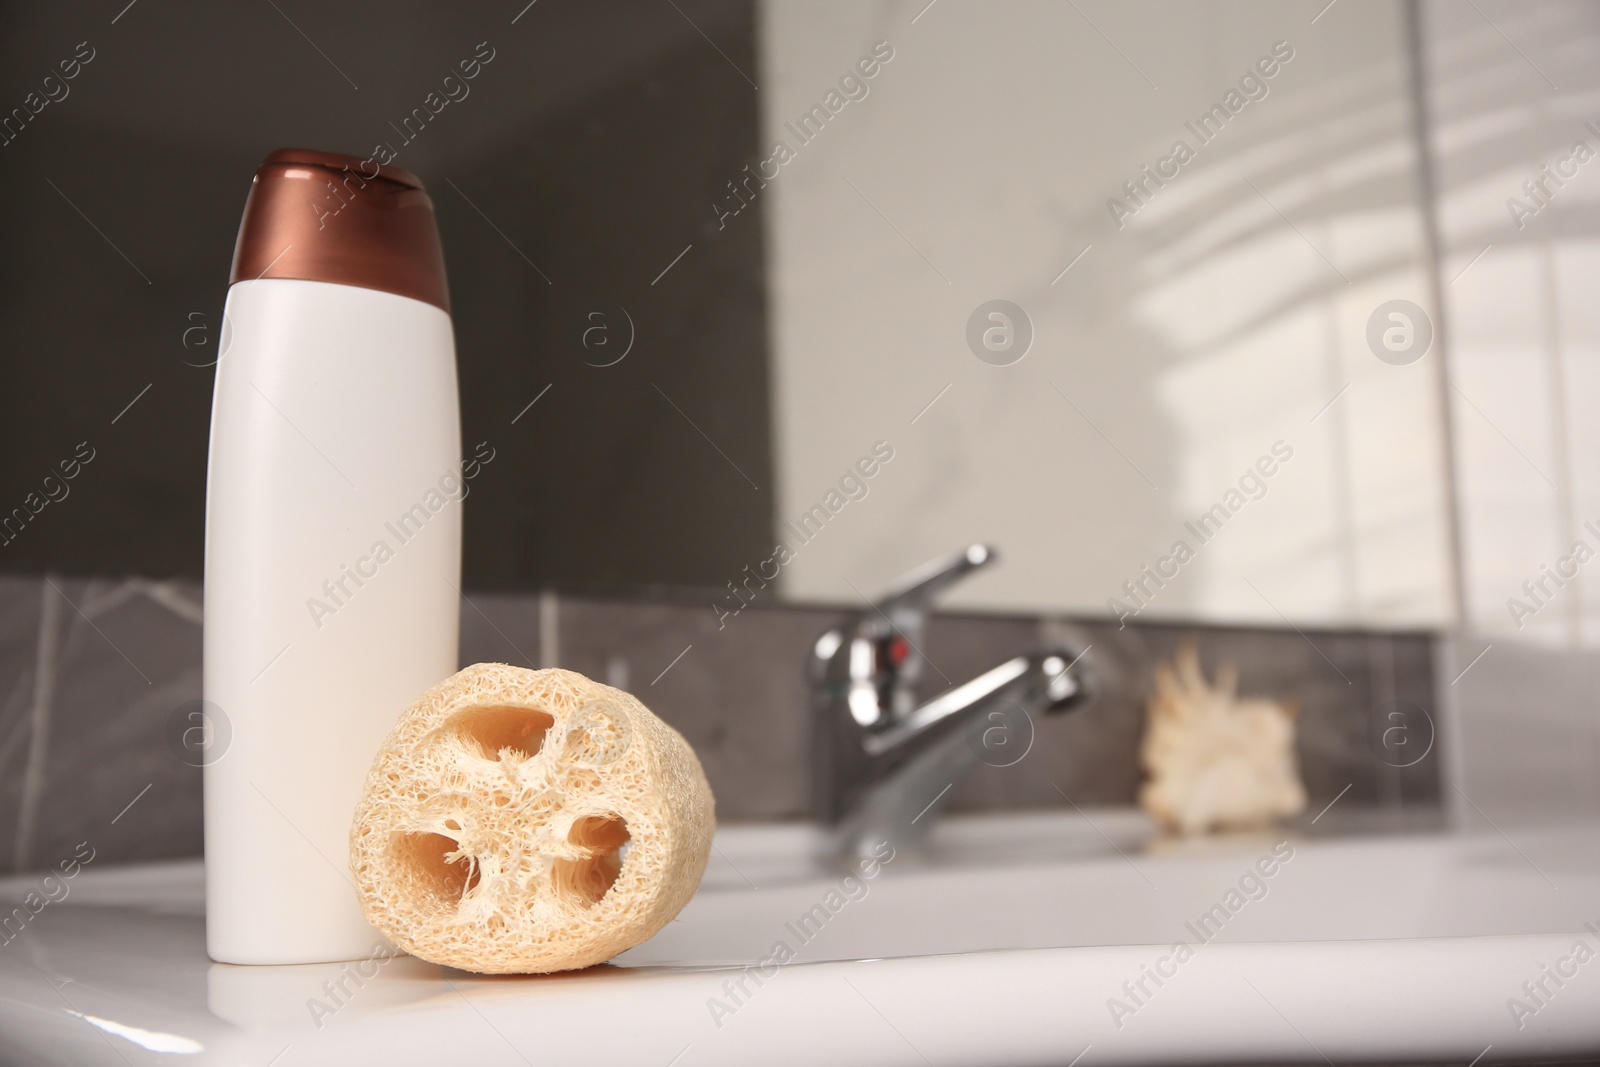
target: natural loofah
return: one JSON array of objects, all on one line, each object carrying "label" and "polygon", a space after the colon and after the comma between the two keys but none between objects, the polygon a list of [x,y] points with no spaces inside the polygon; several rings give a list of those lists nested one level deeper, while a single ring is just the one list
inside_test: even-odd
[{"label": "natural loofah", "polygon": [[1150,776],[1138,793],[1141,806],[1159,821],[1188,835],[1216,828],[1256,826],[1303,811],[1307,796],[1298,774],[1294,751],[1294,708],[1269,699],[1237,697],[1237,669],[1229,663],[1221,667],[1215,687],[1206,681],[1193,643],[1180,647],[1173,667],[1163,664],[1156,669],[1156,691],[1149,705],[1149,721],[1141,748],[1141,763]]},{"label": "natural loofah", "polygon": [[655,935],[682,909],[695,892],[707,861],[715,823],[713,798],[699,761],[685,739],[630,695],[564,669],[529,670],[501,664],[476,664],[432,688],[403,714],[374,761],[352,825],[350,862],[366,918],[404,950],[426,961],[483,973],[549,972],[599,964]]}]

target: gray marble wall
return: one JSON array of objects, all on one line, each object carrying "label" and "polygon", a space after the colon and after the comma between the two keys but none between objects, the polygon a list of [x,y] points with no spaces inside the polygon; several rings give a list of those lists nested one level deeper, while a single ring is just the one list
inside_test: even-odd
[{"label": "gray marble wall", "polygon": [[0,577],[0,871],[52,866],[82,841],[92,841],[98,855],[123,860],[194,855],[201,850],[200,771],[181,762],[168,747],[164,733],[173,711],[200,694],[200,602],[198,588],[188,583]]},{"label": "gray marble wall", "polygon": [[[113,862],[197,855],[202,849],[200,773],[169,748],[168,726],[200,692],[200,593],[194,583],[0,576],[0,872],[45,867],[87,838]],[[1139,779],[1136,756],[1154,666],[1192,636],[1209,671],[1224,660],[1238,664],[1245,693],[1295,699],[1300,708],[1298,745],[1312,813],[1337,798],[1343,808],[1437,808],[1440,802],[1439,749],[1407,768],[1379,739],[1397,702],[1411,702],[1436,719],[1435,641],[1431,636],[1129,624],[1003,616],[941,615],[932,620],[924,647],[934,685],[958,684],[1026,647],[1067,638],[1086,645],[1102,689],[1096,704],[1068,716],[1040,718],[1028,755],[1010,767],[981,767],[952,794],[953,810],[1064,806],[1063,793],[1082,806],[1132,804]],[[723,820],[801,818],[808,813],[805,654],[815,637],[849,610],[752,605],[720,626],[712,608],[701,603],[576,598],[546,594],[469,593],[462,607],[461,662],[496,660],[527,666],[557,664],[631,690],[687,736],[705,764]],[[1411,721],[1415,754],[1427,725]]]}]

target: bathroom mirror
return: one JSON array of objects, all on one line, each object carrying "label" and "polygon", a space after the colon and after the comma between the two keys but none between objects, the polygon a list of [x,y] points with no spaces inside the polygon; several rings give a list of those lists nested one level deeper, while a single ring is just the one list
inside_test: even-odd
[{"label": "bathroom mirror", "polygon": [[[743,601],[855,602],[926,559],[979,540],[997,546],[1003,563],[952,592],[950,603],[985,610],[1400,628],[1437,626],[1453,618],[1450,450],[1433,320],[1435,273],[1419,122],[1413,10],[1405,3],[833,0],[709,0],[316,6],[289,1],[245,10],[183,3],[146,10],[13,9],[1,47],[14,111],[0,163],[7,263],[8,387],[0,401],[1,506],[28,513],[5,532],[7,569],[199,575],[210,371],[227,334],[221,315],[234,233],[255,164],[282,144],[390,156],[429,185],[446,246],[459,353],[465,451],[492,453],[466,500],[465,586],[678,595],[730,606]],[[95,455],[61,499],[39,491],[43,475],[82,446]]]},{"label": "bathroom mirror", "polygon": [[1381,334],[1397,327],[1376,309],[1431,304],[1409,34],[1403,4],[1362,4],[1320,13],[1321,4],[940,4],[917,13],[894,6],[766,4],[763,8],[763,125],[769,139],[800,138],[809,106],[874,39],[891,40],[895,57],[767,189],[775,447],[780,519],[802,516],[873,439],[893,441],[896,460],[785,569],[785,593],[836,600],[967,538],[1001,545],[1005,564],[953,594],[966,604],[1234,621],[1431,625],[1449,612],[1447,499],[1438,364],[1417,335],[1392,353]]}]

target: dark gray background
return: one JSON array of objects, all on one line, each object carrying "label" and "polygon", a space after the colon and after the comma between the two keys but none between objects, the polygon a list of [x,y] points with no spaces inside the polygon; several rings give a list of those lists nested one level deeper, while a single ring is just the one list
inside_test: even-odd
[{"label": "dark gray background", "polygon": [[[444,108],[394,162],[424,178],[436,205],[453,297],[466,452],[487,438],[497,450],[465,507],[465,585],[477,588],[552,586],[584,590],[717,587],[772,546],[771,470],[761,213],[719,232],[711,206],[757,149],[756,66],[752,4],[735,0],[548,0],[461,4],[260,2],[225,4],[100,1],[80,5],[0,4],[0,113],[8,113],[86,39],[97,55],[0,155],[0,346],[0,512],[10,512],[80,440],[92,443],[97,459],[0,554],[0,571],[199,576],[202,563],[204,479],[213,370],[189,365],[212,359],[238,221],[255,167],[270,150],[291,145],[367,155],[380,138],[401,145],[392,128],[484,41],[496,50],[463,99]],[[586,309],[622,305],[638,335],[628,358],[608,369],[584,365],[578,338]],[[756,491],[707,443],[702,430],[763,488]],[[552,389],[513,426],[511,421],[548,383]],[[113,426],[110,422],[148,383],[152,388]],[[657,284],[650,283],[690,243],[694,246]]]}]

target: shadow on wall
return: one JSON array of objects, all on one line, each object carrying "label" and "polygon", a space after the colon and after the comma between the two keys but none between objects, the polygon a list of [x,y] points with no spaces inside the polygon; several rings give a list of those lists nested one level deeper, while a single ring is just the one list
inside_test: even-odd
[{"label": "shadow on wall", "polygon": [[1482,15],[1470,7],[1424,3],[1427,26],[1430,118],[1437,179],[1445,308],[1449,321],[1453,414],[1457,431],[1467,620],[1479,631],[1550,645],[1593,645],[1600,636],[1600,602],[1579,566],[1552,580],[1545,575],[1582,540],[1590,553],[1600,550],[1600,539],[1583,524],[1600,519],[1600,433],[1592,413],[1600,406],[1600,383],[1591,354],[1600,342],[1600,326],[1591,313],[1600,274],[1600,114],[1593,104],[1600,81],[1600,14],[1589,4],[1485,5]]},{"label": "shadow on wall", "polygon": [[[1362,329],[1373,307],[1395,296],[1427,303],[1418,140],[1405,51],[1334,74],[1318,69],[1317,93],[1285,99],[1272,83],[1313,76],[1314,43],[1280,40],[1214,102],[1176,132],[1194,156],[1163,186],[1146,179],[1142,195],[1116,198],[1134,213],[1112,247],[1127,258],[1138,289],[1122,304],[1167,356],[1154,370],[1155,394],[1175,437],[1173,482],[1191,509],[1175,518],[1196,558],[1185,590],[1157,610],[1170,616],[1174,606],[1210,617],[1329,617],[1417,625],[1438,624],[1449,612],[1448,518],[1436,383],[1427,364],[1406,382],[1374,357]],[[1241,523],[1209,547],[1224,522],[1277,490],[1271,474],[1284,466],[1309,490],[1276,522]],[[1262,261],[1278,267],[1266,284],[1239,284]],[[1173,143],[1151,144],[1152,160],[1174,156]],[[1229,89],[1241,111],[1231,116],[1222,99]],[[1242,583],[1245,573],[1272,596]]]}]

